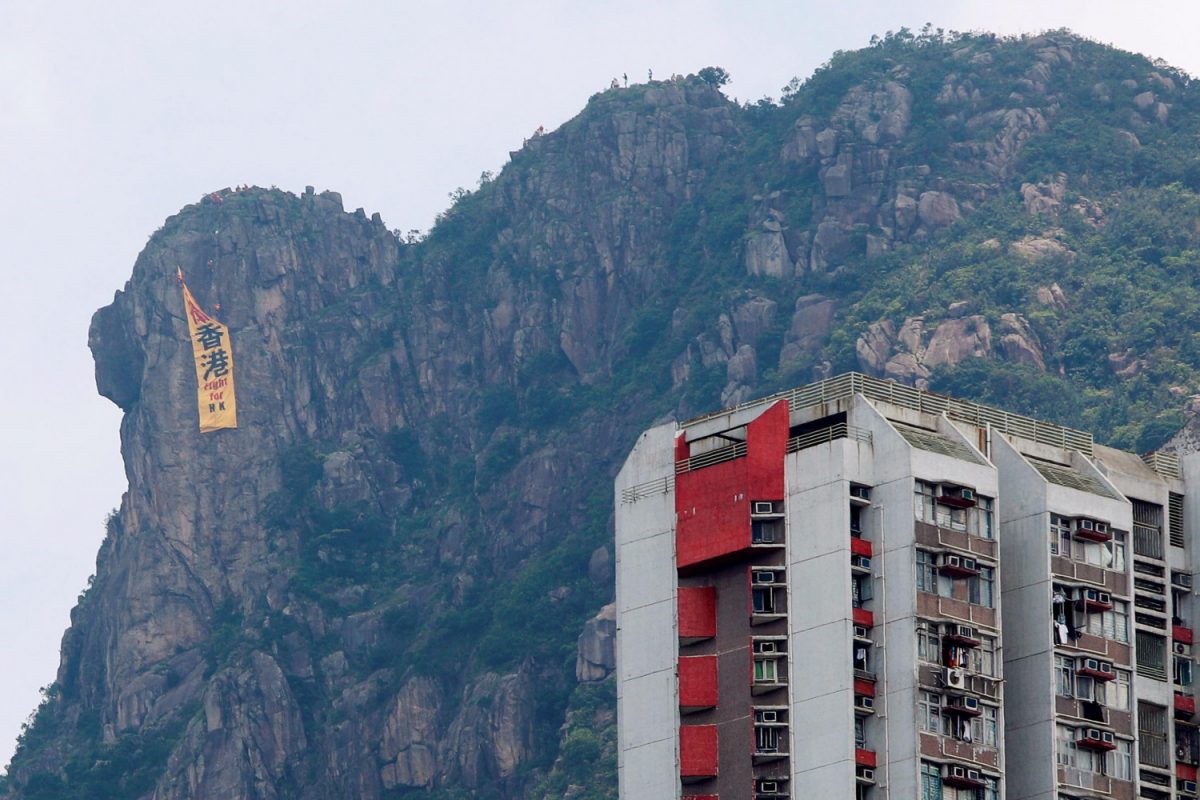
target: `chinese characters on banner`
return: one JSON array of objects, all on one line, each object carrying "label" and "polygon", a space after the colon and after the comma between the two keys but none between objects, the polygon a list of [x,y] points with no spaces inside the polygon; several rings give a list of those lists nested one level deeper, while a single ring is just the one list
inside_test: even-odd
[{"label": "chinese characters on banner", "polygon": [[228,428],[237,428],[233,357],[228,328],[204,312],[195,301],[187,287],[181,280],[184,305],[196,368],[200,432],[208,432]]}]

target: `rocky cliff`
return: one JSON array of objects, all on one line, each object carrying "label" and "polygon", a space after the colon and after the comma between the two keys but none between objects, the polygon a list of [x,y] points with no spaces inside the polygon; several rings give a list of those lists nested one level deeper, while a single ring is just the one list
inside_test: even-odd
[{"label": "rocky cliff", "polygon": [[[637,432],[656,419],[726,404],[851,367],[1095,428],[1120,445],[1157,444],[1181,421],[1200,385],[1200,345],[1186,320],[1200,292],[1194,254],[1200,251],[1200,171],[1189,148],[1200,133],[1200,97],[1188,78],[1166,67],[1062,33],[1017,40],[900,32],[859,53],[842,54],[778,103],[734,104],[699,76],[603,92],[562,129],[530,139],[500,174],[459,197],[425,239],[402,239],[331,192],[219,191],[167,220],[137,260],[130,282],[91,323],[98,389],[125,411],[120,435],[129,483],[63,642],[61,669],[11,765],[6,795],[15,798],[575,798],[613,798],[611,478]],[[229,324],[238,365],[239,430],[197,432],[191,356],[175,269],[181,267],[200,302]]]}]

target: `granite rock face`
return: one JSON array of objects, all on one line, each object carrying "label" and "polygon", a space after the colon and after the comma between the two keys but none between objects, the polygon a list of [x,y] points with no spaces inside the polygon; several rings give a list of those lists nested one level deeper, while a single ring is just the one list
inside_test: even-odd
[{"label": "granite rock face", "polygon": [[[170,750],[147,796],[158,799],[378,797],[408,787],[498,791],[504,798],[521,797],[537,774],[528,768],[559,723],[540,710],[548,691],[563,699],[574,677],[555,659],[517,658],[499,671],[481,665],[500,661],[468,639],[455,649],[463,668],[433,671],[405,654],[417,640],[473,610],[472,598],[507,580],[548,546],[548,536],[581,526],[581,507],[562,508],[560,486],[597,482],[592,470],[614,471],[624,440],[592,427],[580,442],[598,461],[505,427],[476,428],[481,386],[514,384],[527,361],[552,355],[575,380],[602,377],[656,265],[651,257],[670,217],[736,136],[729,103],[708,85],[669,83],[647,87],[636,104],[528,142],[529,169],[507,171],[486,192],[487,213],[508,221],[495,236],[515,259],[495,262],[482,286],[467,300],[448,269],[361,212],[346,213],[336,193],[222,190],[168,220],[139,257],[128,285],[94,319],[90,337],[99,392],[125,410],[120,439],[130,485],[99,555],[96,578],[64,639],[57,713],[67,720],[84,713],[99,720],[101,745],[171,729]],[[430,534],[410,543],[413,577],[383,590],[371,577],[387,560],[369,558],[315,595],[300,572],[336,569],[363,520],[381,519],[394,528],[437,491],[426,451],[471,457],[481,477],[457,503],[440,502],[426,518]],[[230,327],[237,370],[240,428],[202,435],[197,431],[194,379],[176,267],[198,300]],[[600,680],[613,668],[611,616],[586,622],[612,596],[611,569],[604,552],[544,598],[546,612],[577,621],[584,681]],[[737,397],[755,382],[755,356],[748,343],[734,348],[732,322],[715,344]],[[68,735],[13,765],[14,788],[36,772],[56,772],[76,742]],[[740,308],[737,324],[751,337],[770,323],[775,303],[763,300]],[[311,541],[313,513],[351,520]],[[571,224],[542,222],[532,210],[549,208]],[[580,183],[569,173],[586,160],[592,178]],[[304,496],[304,508],[290,520],[286,502]],[[305,465],[306,483],[297,490],[295,472]],[[433,585],[417,574],[445,574]]]}]

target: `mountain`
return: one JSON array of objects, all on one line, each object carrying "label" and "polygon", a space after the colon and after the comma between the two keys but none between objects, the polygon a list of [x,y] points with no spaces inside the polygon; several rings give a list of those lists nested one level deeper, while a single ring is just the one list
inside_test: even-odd
[{"label": "mountain", "polygon": [[[789,83],[782,100],[740,105],[722,95],[722,69],[598,93],[575,120],[526,142],[501,172],[459,196],[425,238],[400,236],[330,192],[218,191],[167,220],[135,262],[131,280],[91,322],[98,390],[125,411],[120,436],[130,488],[109,520],[94,579],[73,611],[57,677],[23,736],[0,795],[11,798],[574,798],[614,798],[611,581],[612,476],[639,432],[654,421],[722,406],[852,368],[1085,428],[1117,447],[1157,447],[1200,406],[1200,336],[1191,325],[1200,291],[1200,87],[1181,71],[1062,32],[1015,39],[901,30],[858,52],[838,53],[807,81]],[[199,434],[177,266],[201,304],[230,326],[237,363],[240,429]]]}]

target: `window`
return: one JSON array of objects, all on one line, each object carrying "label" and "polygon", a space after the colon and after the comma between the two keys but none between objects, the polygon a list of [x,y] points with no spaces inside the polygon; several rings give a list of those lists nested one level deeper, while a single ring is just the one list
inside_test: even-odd
[{"label": "window", "polygon": [[770,659],[760,658],[754,660],[754,683],[778,683],[777,659]]},{"label": "window", "polygon": [[1132,499],[1134,550],[1136,555],[1159,559],[1163,558],[1162,523],[1163,519],[1162,506],[1138,500]]},{"label": "window", "polygon": [[937,626],[926,624],[924,628],[918,628],[918,657],[921,661],[940,665],[942,656],[940,648],[940,641]]},{"label": "window", "polygon": [[1129,624],[1128,605],[1127,601],[1112,600],[1113,608],[1101,613],[1093,612],[1086,615],[1087,620],[1086,627],[1087,633],[1115,641],[1125,643],[1129,643]]},{"label": "window", "polygon": [[1056,691],[1059,696],[1068,697],[1074,697],[1075,687],[1075,658],[1069,656],[1055,655]]},{"label": "window", "polygon": [[[1190,590],[1174,584],[1171,589],[1171,612],[1173,619],[1173,624],[1184,624],[1184,620],[1190,619],[1189,609],[1190,605],[1189,600]],[[1172,579],[1173,583],[1181,578],[1181,574],[1176,572],[1172,574]]]},{"label": "window", "polygon": [[1169,755],[1167,745],[1167,715],[1165,707],[1138,701],[1138,715],[1139,762],[1151,766],[1165,768],[1169,766]]},{"label": "window", "polygon": [[1187,724],[1181,724],[1177,722],[1175,726],[1176,761],[1194,766],[1200,763],[1200,730]]},{"label": "window", "polygon": [[980,566],[978,575],[973,576],[968,579],[968,599],[970,603],[990,608],[994,607],[994,568],[990,567]]},{"label": "window", "polygon": [[1105,705],[1111,709],[1125,711],[1131,711],[1130,699],[1132,695],[1131,690],[1131,674],[1129,670],[1116,669],[1114,672],[1115,678],[1105,684]]},{"label": "window", "polygon": [[852,536],[857,537],[861,537],[863,532],[862,525],[862,506],[852,504],[849,509],[850,513],[850,531]]},{"label": "window", "polygon": [[851,578],[852,598],[853,608],[862,608],[863,604],[873,599],[873,592],[871,576],[867,575],[852,574]]},{"label": "window", "polygon": [[988,497],[976,496],[976,505],[972,512],[972,524],[970,532],[983,538],[988,539],[994,539],[994,500]]},{"label": "window", "polygon": [[938,573],[935,565],[936,561],[934,554],[926,550],[916,549],[917,580],[917,590],[936,594]]},{"label": "window", "polygon": [[940,574],[936,566],[937,555],[929,551],[916,549],[917,590],[951,598],[953,590],[952,577]]},{"label": "window", "polygon": [[942,732],[941,719],[941,697],[931,692],[925,691],[920,691],[918,701],[918,729],[936,734]]},{"label": "window", "polygon": [[755,726],[756,746],[756,751],[762,753],[773,753],[780,752],[783,748],[780,746],[785,739],[786,729],[779,726],[763,726]]},{"label": "window", "polygon": [[1182,687],[1187,687],[1192,685],[1193,681],[1193,663],[1191,659],[1185,656],[1176,655],[1174,658],[1173,681],[1175,685]]},{"label": "window", "polygon": [[921,789],[920,800],[943,800],[940,766],[931,763],[921,762]]},{"label": "window", "polygon": [[1073,728],[1059,724],[1056,728],[1056,757],[1058,765],[1069,767],[1076,767],[1079,752],[1075,743],[1075,732]]},{"label": "window", "polygon": [[855,746],[859,749],[867,749],[865,732],[866,722],[864,717],[856,715],[854,724]]},{"label": "window", "polygon": [[754,587],[752,591],[753,607],[753,613],[758,614],[772,614],[777,613],[776,596],[776,587]]},{"label": "window", "polygon": [[782,544],[784,539],[783,532],[784,532],[783,521],[778,519],[752,521],[752,544]]},{"label": "window", "polygon": [[1056,514],[1051,514],[1050,533],[1050,544],[1051,554],[1071,558],[1070,520]]},{"label": "window", "polygon": [[1136,634],[1136,663],[1137,672],[1146,676],[1166,681],[1166,645],[1164,637],[1138,630]]},{"label": "window", "polygon": [[993,677],[999,677],[997,668],[999,661],[997,657],[995,639],[981,636],[979,646],[967,650],[967,659],[966,663],[969,670],[977,674]]},{"label": "window", "polygon": [[854,642],[852,645],[853,667],[855,671],[870,672],[870,649],[868,645],[860,642]]},{"label": "window", "polygon": [[1116,748],[1109,754],[1110,764],[1107,772],[1112,778],[1125,781],[1133,781],[1132,740],[1115,738]]},{"label": "window", "polygon": [[1112,531],[1112,538],[1107,546],[1112,554],[1112,561],[1109,568],[1117,571],[1124,572],[1126,568],[1127,534],[1122,531]]},{"label": "window", "polygon": [[997,747],[998,709],[993,706],[981,704],[980,708],[982,712],[980,716],[973,718],[970,723],[972,732],[971,741],[977,745],[992,747]]},{"label": "window", "polygon": [[916,519],[931,524],[936,524],[936,515],[935,511],[936,505],[934,498],[936,489],[935,485],[924,481],[916,480],[914,487],[914,511]]}]

